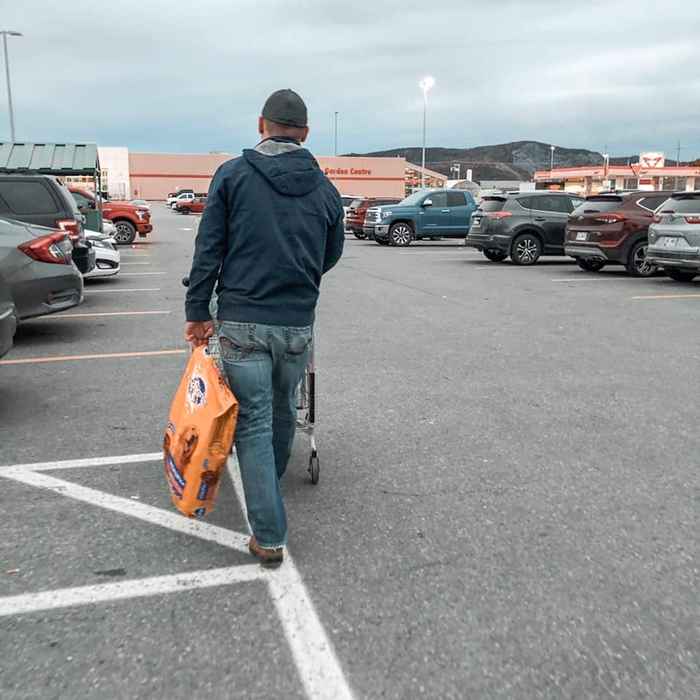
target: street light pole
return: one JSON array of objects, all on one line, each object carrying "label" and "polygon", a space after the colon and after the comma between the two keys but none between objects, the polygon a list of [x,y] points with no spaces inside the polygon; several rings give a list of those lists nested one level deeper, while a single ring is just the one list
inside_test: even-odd
[{"label": "street light pole", "polygon": [[426,133],[427,111],[427,101],[428,91],[434,86],[435,82],[434,78],[431,76],[425,76],[419,83],[419,87],[422,89],[424,98],[423,121],[423,137],[422,152],[421,175],[421,189],[423,189],[425,184],[425,168],[426,146]]},{"label": "street light pole", "polygon": [[554,145],[550,145],[550,178],[553,170],[553,163],[555,147]]},{"label": "street light pole", "polygon": [[23,35],[19,32],[8,30],[0,30],[3,38],[3,46],[5,66],[6,80],[9,112],[10,124],[11,141],[15,143],[15,129],[13,107],[11,89],[10,74],[8,54],[7,43],[7,36],[21,36]]},{"label": "street light pole", "polygon": [[338,154],[338,111],[334,111],[334,155],[337,156]]}]

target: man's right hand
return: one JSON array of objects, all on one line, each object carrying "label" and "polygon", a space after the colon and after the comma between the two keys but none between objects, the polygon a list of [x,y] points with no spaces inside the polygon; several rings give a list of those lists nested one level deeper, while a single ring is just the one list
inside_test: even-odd
[{"label": "man's right hand", "polygon": [[214,326],[212,321],[200,321],[196,322],[186,322],[184,334],[186,341],[194,348],[207,344],[209,339],[214,333]]}]

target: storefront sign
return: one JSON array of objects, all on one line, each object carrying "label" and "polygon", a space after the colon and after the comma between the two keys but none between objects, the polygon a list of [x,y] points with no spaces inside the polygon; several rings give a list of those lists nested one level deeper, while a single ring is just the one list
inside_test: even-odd
[{"label": "storefront sign", "polygon": [[643,169],[663,168],[665,164],[665,158],[663,153],[659,152],[648,152],[640,154],[640,164]]},{"label": "storefront sign", "polygon": [[324,174],[329,177],[338,176],[372,176],[372,170],[365,168],[338,168],[324,167]]}]

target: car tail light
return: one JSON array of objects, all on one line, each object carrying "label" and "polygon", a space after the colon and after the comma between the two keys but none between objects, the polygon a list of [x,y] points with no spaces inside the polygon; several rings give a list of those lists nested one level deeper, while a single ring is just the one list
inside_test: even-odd
[{"label": "car tail light", "polygon": [[689,224],[700,224],[700,216],[685,216],[685,221]]},{"label": "car tail light", "polygon": [[71,256],[62,248],[61,243],[65,241],[67,237],[67,233],[63,231],[59,231],[54,233],[42,236],[23,243],[17,246],[20,251],[29,257],[37,261],[50,263],[65,264],[71,264]]},{"label": "car tail light", "polygon": [[621,222],[625,220],[625,218],[623,215],[615,214],[606,214],[595,217],[595,221],[606,224],[612,224]]},{"label": "car tail light", "polygon": [[74,219],[64,219],[56,221],[56,227],[67,233],[72,242],[80,239],[80,223]]},{"label": "car tail light", "polygon": [[661,223],[662,220],[664,216],[672,215],[676,212],[673,210],[663,210],[654,215],[653,220],[652,218],[653,223]]},{"label": "car tail light", "polygon": [[512,212],[506,211],[499,211],[497,212],[486,212],[486,216],[491,219],[501,219],[506,218],[512,216]]}]

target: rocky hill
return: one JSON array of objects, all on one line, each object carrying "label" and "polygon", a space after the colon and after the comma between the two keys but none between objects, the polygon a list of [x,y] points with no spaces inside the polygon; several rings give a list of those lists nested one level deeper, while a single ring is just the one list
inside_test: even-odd
[{"label": "rocky hill", "polygon": [[[462,177],[471,167],[474,180],[529,180],[535,170],[549,169],[551,155],[550,144],[534,141],[519,141],[507,143],[469,148],[426,148],[426,167],[449,176],[451,166],[455,163],[460,163]],[[554,166],[574,166],[599,165],[603,163],[603,157],[601,153],[585,149],[567,148],[555,145]],[[351,155],[384,156],[404,156],[410,163],[421,164],[421,147],[393,149],[362,154],[347,154]],[[614,158],[611,162],[627,162],[627,158]]]}]

